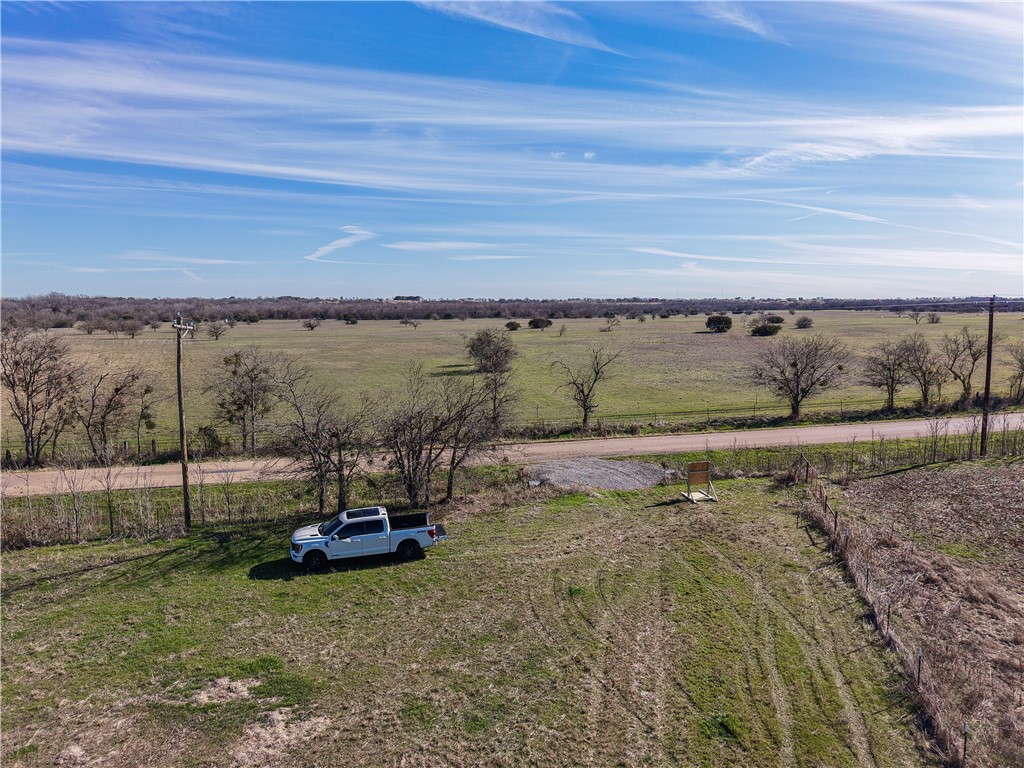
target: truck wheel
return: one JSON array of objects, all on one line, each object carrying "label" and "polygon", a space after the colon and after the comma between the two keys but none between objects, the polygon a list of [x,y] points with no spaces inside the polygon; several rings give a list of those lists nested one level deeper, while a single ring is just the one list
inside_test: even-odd
[{"label": "truck wheel", "polygon": [[314,571],[322,570],[327,565],[327,557],[321,550],[310,550],[303,558],[302,563],[307,570]]},{"label": "truck wheel", "polygon": [[421,548],[417,542],[413,540],[405,540],[400,543],[396,550],[396,556],[402,560],[411,560],[421,555]]}]

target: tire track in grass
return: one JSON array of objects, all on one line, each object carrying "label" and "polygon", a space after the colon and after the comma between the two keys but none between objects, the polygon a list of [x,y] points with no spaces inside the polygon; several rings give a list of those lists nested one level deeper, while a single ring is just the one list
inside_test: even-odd
[{"label": "tire track in grass", "polygon": [[619,752],[613,743],[609,745],[609,737],[621,723],[627,723],[634,728],[638,726],[643,733],[654,730],[637,710],[635,704],[614,681],[614,676],[609,673],[609,668],[617,668],[614,664],[615,644],[611,642],[611,636],[588,617],[573,597],[571,588],[561,589],[562,579],[561,572],[555,570],[552,574],[552,591],[560,608],[560,616],[567,627],[576,627],[596,645],[595,649],[586,653],[588,658],[582,663],[582,669],[590,682],[590,693],[586,716],[595,765],[605,765],[610,754]]},{"label": "tire track in grass", "polygon": [[[769,686],[773,688],[772,696],[777,722],[773,723],[766,718],[760,707],[756,705],[756,686],[750,678],[752,660],[745,656],[741,661],[743,665],[743,679],[752,710],[765,734],[774,741],[780,751],[784,750],[784,744],[788,741],[792,744],[794,724],[790,715],[791,709],[787,687],[782,683],[780,675],[768,676]],[[739,627],[748,627],[750,622],[735,606],[732,597],[715,584],[703,573],[679,552],[672,563],[688,574],[692,580],[713,596],[722,608],[732,614]],[[696,712],[706,714],[707,710],[693,699],[691,694],[687,693],[687,697],[694,707]],[[753,635],[747,630],[747,646],[751,647],[755,645]],[[760,666],[765,660],[755,651],[755,658]],[[774,702],[783,701],[781,707]],[[676,681],[679,686],[686,688],[683,684]]]},{"label": "tire track in grass", "polygon": [[[878,764],[872,748],[869,729],[859,707],[850,682],[842,668],[841,661],[836,651],[836,638],[829,625],[822,627],[821,607],[805,588],[801,589],[802,595],[811,606],[815,616],[813,633],[795,616],[787,605],[755,579],[751,578],[744,567],[719,549],[701,541],[700,545],[704,550],[724,563],[743,580],[765,608],[774,609],[773,613],[782,617],[787,629],[800,639],[802,647],[816,662],[826,678],[831,680],[842,705],[843,719],[849,738],[849,745],[859,765],[868,768],[877,768]],[[823,635],[827,626],[834,642],[827,644],[818,639],[819,633]]]},{"label": "tire track in grass", "polygon": [[[645,560],[639,578],[627,580],[625,574],[619,576],[624,585],[622,605],[613,605],[605,589],[606,567],[595,568],[593,583],[601,610],[597,623],[606,640],[605,679],[613,679],[613,672],[628,671],[626,678],[618,687],[622,706],[633,711],[636,717],[625,721],[627,726],[626,743],[632,745],[634,754],[627,755],[629,764],[636,764],[640,759],[665,763],[664,730],[662,720],[664,686],[657,681],[664,676],[669,640],[666,636],[659,591],[646,588],[650,577],[658,578],[658,571],[649,569]],[[622,615],[635,619],[633,627],[622,620]]]}]

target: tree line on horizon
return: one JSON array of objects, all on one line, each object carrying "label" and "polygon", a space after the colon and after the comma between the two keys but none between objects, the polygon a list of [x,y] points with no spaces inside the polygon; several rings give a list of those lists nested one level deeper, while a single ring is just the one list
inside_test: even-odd
[{"label": "tree line on horizon", "polygon": [[[202,322],[256,323],[262,320],[302,320],[355,322],[370,320],[407,320],[528,319],[538,317],[554,319],[600,318],[610,313],[632,319],[644,316],[659,317],[706,314],[737,314],[776,311],[808,311],[834,309],[877,310],[922,316],[935,312],[981,312],[987,309],[989,297],[886,299],[813,298],[723,298],[673,299],[636,297],[608,299],[582,298],[556,299],[423,299],[417,296],[397,296],[393,299],[272,297],[240,298],[142,298],[74,295],[52,292],[44,295],[0,299],[4,323],[30,328],[77,328],[88,334],[98,331],[134,336],[148,326],[153,328],[169,322],[185,306],[191,319]],[[997,298],[996,311],[1024,311],[1024,299]]]}]

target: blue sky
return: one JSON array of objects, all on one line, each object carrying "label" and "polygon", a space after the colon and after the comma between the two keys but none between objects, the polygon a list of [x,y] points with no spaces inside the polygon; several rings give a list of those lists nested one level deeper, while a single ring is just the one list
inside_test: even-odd
[{"label": "blue sky", "polygon": [[2,3],[2,294],[12,296],[50,292],[138,296],[228,296],[627,297],[951,296],[1024,293],[1024,105],[1023,3],[494,3]]}]

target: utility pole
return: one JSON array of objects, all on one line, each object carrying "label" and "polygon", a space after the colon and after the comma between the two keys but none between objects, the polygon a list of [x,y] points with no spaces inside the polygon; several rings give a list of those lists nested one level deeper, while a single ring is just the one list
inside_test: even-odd
[{"label": "utility pole", "polygon": [[983,401],[983,410],[981,432],[980,456],[985,457],[987,453],[988,425],[993,346],[994,311],[995,297],[994,294],[990,300],[989,305],[986,365],[985,387]]},{"label": "utility pole", "polygon": [[188,456],[186,432],[184,418],[184,403],[182,383],[182,362],[181,341],[186,334],[195,331],[195,323],[190,321],[183,321],[179,312],[175,317],[172,326],[176,332],[176,362],[177,384],[177,398],[179,422],[179,438],[181,457],[184,521],[185,531],[191,530],[191,518],[190,497],[188,473]]}]

